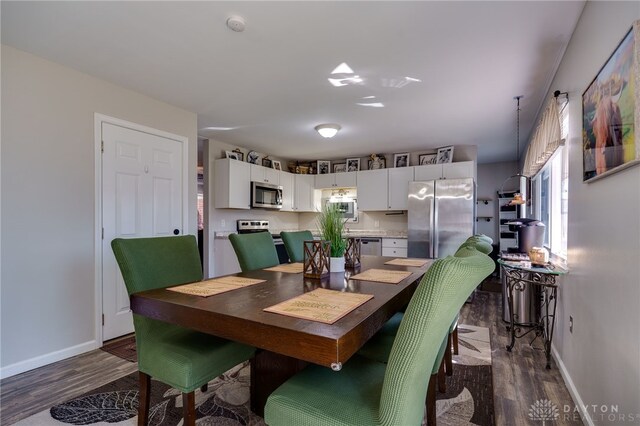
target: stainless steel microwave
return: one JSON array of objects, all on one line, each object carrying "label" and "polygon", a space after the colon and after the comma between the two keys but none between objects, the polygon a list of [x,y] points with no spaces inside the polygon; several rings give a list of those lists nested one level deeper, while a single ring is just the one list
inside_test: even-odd
[{"label": "stainless steel microwave", "polygon": [[252,181],[251,184],[251,204],[252,208],[281,209],[283,205],[283,199],[282,195],[283,190],[282,186],[261,182]]}]

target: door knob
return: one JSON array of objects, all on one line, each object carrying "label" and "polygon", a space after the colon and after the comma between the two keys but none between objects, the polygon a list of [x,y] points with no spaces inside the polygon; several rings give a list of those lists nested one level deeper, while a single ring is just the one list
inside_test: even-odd
[{"label": "door knob", "polygon": [[179,229],[178,230],[177,228],[173,230],[173,234],[175,235],[179,235],[180,232]]}]

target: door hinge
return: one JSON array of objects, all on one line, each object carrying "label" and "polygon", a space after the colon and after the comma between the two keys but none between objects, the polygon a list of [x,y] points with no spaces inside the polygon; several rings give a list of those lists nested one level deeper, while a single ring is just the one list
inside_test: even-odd
[{"label": "door hinge", "polygon": [[102,315],[102,326],[106,325],[105,324],[105,317],[103,313]]},{"label": "door hinge", "polygon": [[104,141],[101,141],[101,152],[104,153]]}]

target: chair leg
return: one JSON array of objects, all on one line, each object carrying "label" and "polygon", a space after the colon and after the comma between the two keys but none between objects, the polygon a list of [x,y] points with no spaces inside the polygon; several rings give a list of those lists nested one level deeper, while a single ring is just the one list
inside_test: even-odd
[{"label": "chair leg", "polygon": [[151,377],[145,373],[139,371],[139,397],[138,420],[138,426],[146,426],[148,422],[149,409],[150,403],[150,383]]},{"label": "chair leg", "polygon": [[457,324],[453,332],[453,354],[458,356],[459,352],[458,331],[458,326]]},{"label": "chair leg", "polygon": [[436,389],[437,373],[430,376],[427,392],[426,404],[427,414],[427,426],[436,426]]},{"label": "chair leg", "polygon": [[184,418],[183,425],[188,426],[195,426],[195,416],[196,418],[195,409],[195,394],[192,390],[192,392],[182,394],[183,398],[183,414]]},{"label": "chair leg", "polygon": [[202,391],[203,393],[208,391],[208,383],[203,385],[202,385],[200,389],[201,389],[201,393]]},{"label": "chair leg", "polygon": [[447,338],[447,343],[445,351],[444,359],[445,363],[446,373],[449,377],[453,375],[452,364],[452,360],[451,339],[451,334],[449,334]]},{"label": "chair leg", "polygon": [[445,372],[444,361],[442,361],[439,367],[437,375],[438,383],[438,390],[442,393],[446,392],[446,377]]}]

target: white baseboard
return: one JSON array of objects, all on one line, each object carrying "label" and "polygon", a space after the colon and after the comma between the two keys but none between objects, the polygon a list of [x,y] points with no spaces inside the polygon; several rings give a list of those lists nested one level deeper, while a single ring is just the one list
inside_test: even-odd
[{"label": "white baseboard", "polygon": [[584,409],[584,404],[561,358],[554,345],[552,344],[551,348],[552,350],[552,355],[556,362],[560,371],[562,377],[566,385],[575,405],[579,408],[583,422],[590,426],[595,426],[593,420],[590,415],[589,412]]},{"label": "white baseboard", "polygon": [[4,379],[24,372],[50,364],[59,361],[87,352],[96,349],[100,347],[95,339],[81,344],[43,355],[19,362],[0,368],[0,379]]}]

